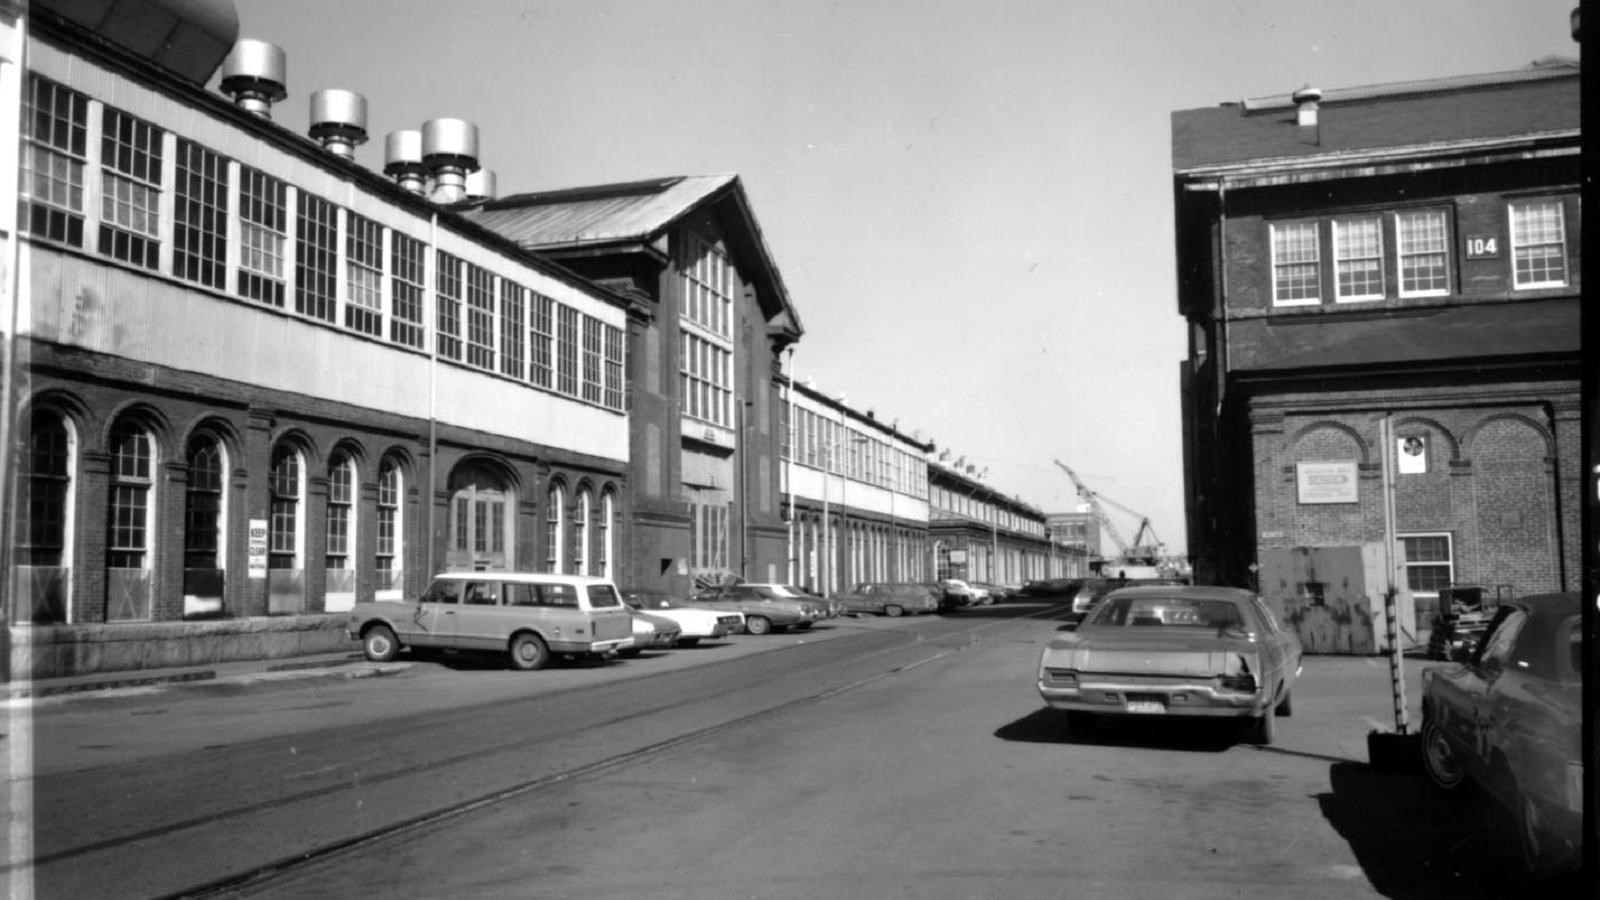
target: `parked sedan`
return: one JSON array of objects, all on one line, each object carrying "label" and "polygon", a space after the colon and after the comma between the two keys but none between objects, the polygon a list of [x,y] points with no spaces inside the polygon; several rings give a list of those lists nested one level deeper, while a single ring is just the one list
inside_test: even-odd
[{"label": "parked sedan", "polygon": [[694,605],[741,612],[745,615],[746,631],[751,634],[759,635],[791,627],[808,628],[816,621],[816,614],[811,606],[778,585],[745,583],[730,585],[716,585],[700,590],[693,599]]},{"label": "parked sedan", "polygon": [[939,609],[942,597],[938,588],[916,583],[863,583],[855,586],[854,590],[834,595],[847,611],[855,613],[870,613],[896,617],[912,613],[936,613]]},{"label": "parked sedan", "polygon": [[681,602],[665,591],[623,590],[623,601],[631,608],[674,621],[680,630],[677,646],[694,647],[703,639],[713,639],[744,632],[745,620],[742,612],[711,609]]},{"label": "parked sedan", "polygon": [[619,648],[619,655],[633,657],[637,657],[645,649],[670,649],[678,644],[680,633],[680,627],[670,619],[630,609],[633,621],[631,642]]},{"label": "parked sedan", "polygon": [[1478,784],[1514,815],[1524,864],[1534,876],[1547,877],[1578,863],[1582,829],[1583,762],[1581,752],[1582,692],[1580,598],[1576,593],[1531,596],[1502,602],[1483,639],[1460,661],[1423,670],[1422,738],[1424,767],[1437,786],[1453,791],[1469,780]]},{"label": "parked sedan", "polygon": [[1302,647],[1295,632],[1282,626],[1259,597],[1245,590],[1220,587],[1153,586],[1117,589],[1108,594],[1076,631],[1062,634],[1050,642],[1040,656],[1037,687],[1048,706],[1063,710],[1078,724],[1098,715],[1135,716],[1232,717],[1253,719],[1253,738],[1264,745],[1273,742],[1276,717],[1292,714],[1291,690],[1301,670]]},{"label": "parked sedan", "polygon": [[825,618],[835,618],[846,611],[841,603],[835,598],[825,598],[806,588],[794,585],[783,585],[785,590],[802,598],[816,603],[825,609]]},{"label": "parked sedan", "polygon": [[945,593],[947,605],[962,606],[972,606],[981,605],[987,597],[987,593],[963,580],[959,579],[943,579],[940,583]]}]

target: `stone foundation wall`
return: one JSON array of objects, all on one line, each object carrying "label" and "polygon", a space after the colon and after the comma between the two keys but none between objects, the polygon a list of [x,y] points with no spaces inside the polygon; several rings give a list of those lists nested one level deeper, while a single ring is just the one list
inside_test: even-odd
[{"label": "stone foundation wall", "polygon": [[286,658],[358,648],[344,630],[346,616],[337,614],[240,618],[198,622],[170,622],[22,627],[9,628],[9,679],[14,680],[53,678],[108,672],[171,668],[250,660]]}]

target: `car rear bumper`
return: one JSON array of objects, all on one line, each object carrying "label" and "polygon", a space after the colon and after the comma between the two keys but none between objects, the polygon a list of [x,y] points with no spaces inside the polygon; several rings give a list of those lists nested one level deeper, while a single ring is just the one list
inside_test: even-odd
[{"label": "car rear bumper", "polygon": [[1040,681],[1037,687],[1046,704],[1055,709],[1106,714],[1186,716],[1224,718],[1261,716],[1269,705],[1263,695],[1220,691],[1213,685],[1202,682],[1169,685],[1123,684],[1112,682],[1086,682],[1075,688],[1063,688]]}]

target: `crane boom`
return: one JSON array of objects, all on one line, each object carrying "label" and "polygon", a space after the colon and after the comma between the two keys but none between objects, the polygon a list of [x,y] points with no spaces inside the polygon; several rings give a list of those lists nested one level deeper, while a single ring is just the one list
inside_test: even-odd
[{"label": "crane boom", "polygon": [[1067,474],[1074,484],[1080,498],[1089,505],[1092,514],[1104,533],[1108,535],[1117,547],[1120,555],[1125,559],[1129,554],[1129,547],[1102,507],[1098,493],[1088,488],[1071,468],[1057,459],[1054,463]]},{"label": "crane boom", "polygon": [[[1059,460],[1054,463],[1067,474],[1074,484],[1080,498],[1089,505],[1092,514],[1102,530],[1116,546],[1121,560],[1131,562],[1140,562],[1151,565],[1156,564],[1164,548],[1148,517],[1117,502],[1089,488],[1071,468]],[[1119,510],[1140,520],[1139,528],[1131,545],[1126,541],[1107,515],[1102,503],[1111,505]],[[1147,533],[1150,539],[1148,544],[1141,543]]]}]

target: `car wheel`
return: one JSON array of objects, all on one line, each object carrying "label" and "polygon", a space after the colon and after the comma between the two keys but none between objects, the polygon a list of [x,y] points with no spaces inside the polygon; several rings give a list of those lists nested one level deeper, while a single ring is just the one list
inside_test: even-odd
[{"label": "car wheel", "polygon": [[1275,708],[1274,712],[1277,716],[1288,717],[1293,716],[1292,690],[1286,690],[1281,700]]},{"label": "car wheel", "polygon": [[679,637],[678,646],[683,647],[696,647],[700,642],[701,638],[697,637]]},{"label": "car wheel", "polygon": [[884,614],[890,617],[899,617],[904,615],[904,608],[898,605],[890,604],[885,607]]},{"label": "car wheel", "polygon": [[1276,716],[1273,710],[1268,709],[1260,717],[1254,720],[1253,727],[1253,742],[1262,746],[1269,746],[1275,741],[1276,727]]},{"label": "car wheel", "polygon": [[514,637],[509,648],[509,654],[512,666],[517,670],[530,671],[541,669],[548,663],[550,655],[547,645],[537,634],[523,633]]},{"label": "car wheel", "polygon": [[1458,789],[1465,782],[1465,773],[1460,760],[1435,718],[1430,716],[1425,718],[1421,734],[1422,764],[1432,782],[1442,790],[1451,791]]},{"label": "car wheel", "polygon": [[398,642],[393,632],[387,625],[373,625],[363,635],[363,649],[367,660],[375,662],[387,662],[393,660],[397,654],[399,649]]},{"label": "car wheel", "polygon": [[748,616],[746,620],[746,628],[748,633],[755,635],[763,635],[769,633],[772,629],[772,625],[769,619],[763,616]]}]

